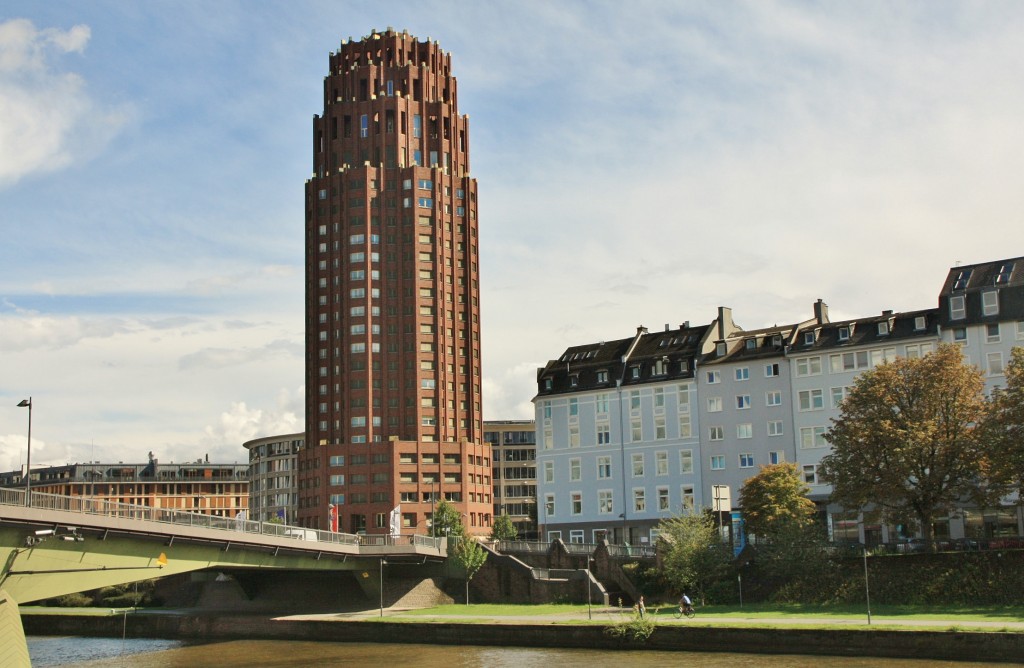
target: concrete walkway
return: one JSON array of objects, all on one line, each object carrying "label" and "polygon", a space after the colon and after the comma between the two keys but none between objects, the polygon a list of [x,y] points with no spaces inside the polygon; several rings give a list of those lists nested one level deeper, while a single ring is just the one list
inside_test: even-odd
[{"label": "concrete walkway", "polygon": [[[483,619],[505,624],[546,624],[591,621],[609,623],[617,623],[632,619],[632,609],[606,608],[594,607],[589,617],[587,612],[538,615],[499,615],[476,613],[464,615],[442,614],[431,615],[421,614],[407,614],[411,609],[399,608],[384,608],[383,618],[400,618],[404,621],[436,621],[457,622],[461,620],[476,623]],[[694,619],[677,619],[668,609],[663,609],[661,614],[648,613],[647,617],[660,623],[713,625],[718,626],[762,624],[784,626],[811,626],[836,625],[868,627],[867,616],[841,617],[824,615],[820,617],[781,617],[775,618],[735,614],[728,616],[701,616],[699,609]],[[955,618],[932,620],[897,617],[871,616],[871,626],[900,626],[907,627],[949,629],[954,627],[966,630],[991,631],[1001,630],[1024,631],[1024,621],[987,621],[965,620]],[[278,619],[336,621],[381,619],[379,608],[354,612],[282,616]]]}]

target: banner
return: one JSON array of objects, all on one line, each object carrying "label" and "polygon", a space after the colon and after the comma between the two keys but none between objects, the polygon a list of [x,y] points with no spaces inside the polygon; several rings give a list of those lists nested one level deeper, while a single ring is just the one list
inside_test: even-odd
[{"label": "banner", "polygon": [[400,504],[390,512],[390,523],[391,535],[396,538],[401,532],[401,517]]}]

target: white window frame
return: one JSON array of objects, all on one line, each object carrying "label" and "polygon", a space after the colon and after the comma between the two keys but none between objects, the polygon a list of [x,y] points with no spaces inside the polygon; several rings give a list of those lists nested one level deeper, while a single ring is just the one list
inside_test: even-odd
[{"label": "white window frame", "polygon": [[823,391],[820,389],[810,389],[806,390],[802,390],[798,392],[798,408],[800,412],[806,412],[822,410],[824,409]]},{"label": "white window frame", "polygon": [[1004,373],[1003,359],[1002,352],[990,352],[986,354],[986,371],[988,376],[1002,376]]},{"label": "white window frame", "polygon": [[646,513],[646,490],[642,487],[634,487],[632,496],[635,513]]},{"label": "white window frame", "polygon": [[655,454],[655,476],[665,476],[669,475],[669,459],[667,451],[657,451]]},{"label": "white window frame", "polygon": [[736,426],[737,439],[749,439],[753,437],[753,431],[751,423],[741,423]]},{"label": "white window frame", "polygon": [[709,463],[710,470],[714,471],[725,470],[725,455],[712,455],[710,458],[710,465]]},{"label": "white window frame", "polygon": [[631,456],[631,477],[636,478],[640,478],[644,477],[645,471],[645,459],[643,453],[633,453]]},{"label": "white window frame", "polygon": [[693,451],[689,449],[684,449],[679,451],[680,457],[680,475],[690,475],[694,473]]},{"label": "white window frame", "polygon": [[998,291],[994,290],[982,291],[982,310],[983,316],[993,316],[999,314],[999,306]]},{"label": "white window frame", "polygon": [[782,420],[772,420],[767,422],[766,429],[767,427],[767,435],[770,437],[784,436],[784,424]]},{"label": "white window frame", "polygon": [[951,320],[961,320],[965,319],[966,315],[965,295],[953,295],[949,297],[949,316]]}]

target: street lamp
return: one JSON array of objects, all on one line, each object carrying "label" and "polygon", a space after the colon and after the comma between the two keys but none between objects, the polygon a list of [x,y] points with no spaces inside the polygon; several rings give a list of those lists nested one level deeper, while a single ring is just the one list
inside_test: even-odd
[{"label": "street lamp", "polygon": [[31,395],[27,400],[23,400],[16,405],[19,407],[28,407],[28,426],[27,449],[26,471],[25,484],[26,491],[25,502],[26,507],[30,505],[31,462],[31,447],[32,399]]}]

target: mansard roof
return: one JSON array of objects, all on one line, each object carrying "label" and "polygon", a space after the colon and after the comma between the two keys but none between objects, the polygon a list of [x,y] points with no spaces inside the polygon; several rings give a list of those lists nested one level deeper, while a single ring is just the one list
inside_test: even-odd
[{"label": "mansard roof", "polygon": [[691,327],[687,322],[676,329],[650,333],[641,328],[635,337],[605,342],[600,342],[570,347],[556,360],[550,361],[537,372],[538,396],[612,388],[621,382],[623,386],[677,379],[693,378],[694,361],[710,325]]},{"label": "mansard roof", "polygon": [[724,341],[727,351],[725,355],[718,355],[716,351],[712,351],[701,360],[701,365],[738,362],[764,358],[783,356],[792,342],[793,337],[799,325],[795,324],[775,325],[770,327],[754,330],[739,330],[733,333]]},{"label": "mansard roof", "polygon": [[[819,324],[811,322],[801,328],[792,345],[790,353],[802,353],[822,349],[878,345],[897,340],[925,337],[936,337],[938,333],[939,317],[938,309],[932,309],[895,313],[891,311],[884,311],[879,315],[842,321]],[[814,334],[813,343],[807,340],[805,333]]]},{"label": "mansard roof", "polygon": [[[939,298],[940,324],[945,327],[1024,318],[1024,257],[1013,258],[951,268],[944,283]],[[950,298],[962,297],[963,312],[953,319],[949,303]],[[986,294],[995,292],[996,309],[987,311],[984,303]]]}]

